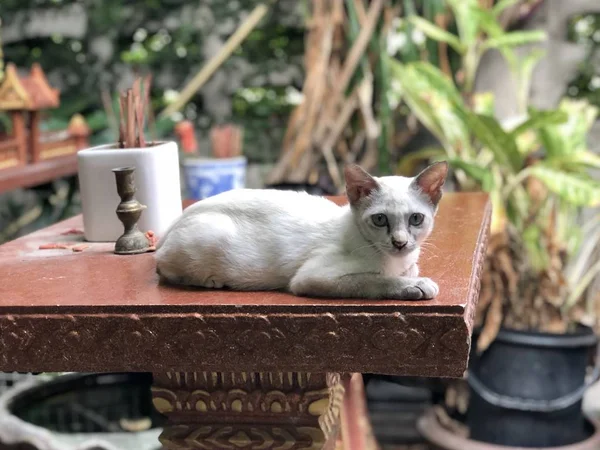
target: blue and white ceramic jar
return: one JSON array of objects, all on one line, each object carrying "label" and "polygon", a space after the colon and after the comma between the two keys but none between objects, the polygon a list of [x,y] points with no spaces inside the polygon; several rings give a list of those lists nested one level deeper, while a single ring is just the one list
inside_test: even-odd
[{"label": "blue and white ceramic jar", "polygon": [[244,188],[246,179],[247,159],[243,156],[231,158],[186,158],[183,163],[184,175],[188,199],[200,200],[227,191],[235,189]]}]

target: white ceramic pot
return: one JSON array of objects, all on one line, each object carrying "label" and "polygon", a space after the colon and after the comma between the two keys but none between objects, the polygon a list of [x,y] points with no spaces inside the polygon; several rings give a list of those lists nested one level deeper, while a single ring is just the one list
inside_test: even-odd
[{"label": "white ceramic pot", "polygon": [[114,242],[123,232],[123,226],[116,216],[116,209],[120,201],[116,188],[115,176],[111,169],[135,165],[136,199],[147,207],[142,213],[138,226],[143,231],[152,230],[159,237],[166,231],[173,221],[181,215],[182,211],[179,158],[177,145],[173,142],[164,142],[150,147],[142,148],[122,149],[116,148],[114,144],[100,146],[78,151],[79,179],[85,235],[86,240],[94,242]]}]

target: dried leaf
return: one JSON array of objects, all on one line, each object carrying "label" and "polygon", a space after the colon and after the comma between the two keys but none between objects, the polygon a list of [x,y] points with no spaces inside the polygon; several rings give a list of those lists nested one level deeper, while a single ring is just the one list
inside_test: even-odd
[{"label": "dried leaf", "polygon": [[38,249],[42,250],[59,249],[68,249],[69,245],[61,243],[47,243],[39,246]]},{"label": "dried leaf", "polygon": [[158,238],[153,231],[150,230],[146,232],[145,235],[148,241],[150,247],[156,247],[156,246],[158,242]]},{"label": "dried leaf", "polygon": [[84,233],[84,231],[80,229],[72,228],[70,229],[65,231],[59,234],[64,235],[83,235]]},{"label": "dried leaf", "polygon": [[503,318],[503,308],[502,281],[500,276],[497,272],[492,275],[494,288],[494,296],[493,298],[485,320],[484,326],[477,341],[477,351],[480,353],[486,350],[495,339],[501,327]]},{"label": "dried leaf", "polygon": [[476,326],[482,326],[485,319],[485,315],[493,297],[493,283],[489,266],[486,271],[485,268],[482,277],[480,295],[477,307],[476,316]]}]

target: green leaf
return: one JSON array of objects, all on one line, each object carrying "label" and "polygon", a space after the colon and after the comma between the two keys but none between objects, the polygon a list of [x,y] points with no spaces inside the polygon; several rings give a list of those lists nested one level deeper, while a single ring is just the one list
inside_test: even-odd
[{"label": "green leaf", "polygon": [[397,169],[397,174],[404,176],[414,176],[417,165],[422,162],[427,161],[432,161],[443,160],[446,156],[444,149],[440,147],[425,147],[409,153],[401,158],[400,162]]},{"label": "green leaf", "polygon": [[438,121],[435,113],[429,104],[422,98],[421,83],[414,75],[414,71],[412,71],[406,66],[395,59],[390,58],[389,61],[392,74],[399,83],[391,83],[394,90],[400,93],[401,97],[409,107],[412,113],[414,113],[422,124],[441,141],[445,143],[445,140],[441,125]]},{"label": "green leaf", "polygon": [[498,19],[489,11],[478,7],[473,10],[473,14],[476,15],[479,21],[479,25],[484,32],[490,37],[499,37],[505,34],[504,30],[498,21]]},{"label": "green leaf", "polygon": [[512,6],[520,1],[521,0],[499,0],[497,4],[493,6],[492,10],[492,14],[497,16],[501,13],[506,9]]},{"label": "green leaf", "polygon": [[477,0],[446,0],[452,10],[458,28],[461,41],[467,47],[475,44],[479,28],[478,17],[472,12],[479,7]]},{"label": "green leaf", "polygon": [[531,108],[529,111],[529,118],[510,132],[515,137],[527,131],[536,129],[550,125],[557,125],[566,122],[568,118],[564,111],[556,110],[547,110],[549,111],[536,110]]},{"label": "green leaf", "polygon": [[540,127],[538,132],[540,140],[546,152],[548,159],[559,158],[565,158],[578,152],[587,150],[587,137],[590,129],[593,124],[598,113],[598,109],[591,105],[586,100],[578,100],[566,99],[561,102],[559,109],[566,115],[567,120],[559,124],[551,124],[547,126]]},{"label": "green leaf", "polygon": [[600,156],[588,150],[580,151],[560,157],[554,158],[548,160],[548,165],[572,172],[582,172],[587,168],[600,169]]},{"label": "green leaf", "polygon": [[595,207],[600,205],[600,184],[594,181],[550,167],[544,165],[538,164],[527,169],[530,174],[538,179],[551,191],[570,204],[577,206]]},{"label": "green leaf", "polygon": [[456,158],[447,161],[454,167],[463,170],[467,175],[469,177],[473,179],[479,183],[484,191],[491,192],[494,188],[493,174],[489,168],[483,167],[471,162]]},{"label": "green leaf", "polygon": [[564,142],[560,135],[555,127],[541,127],[538,131],[538,135],[546,154],[548,158],[553,158],[557,157],[564,156],[566,148],[565,149]]},{"label": "green leaf", "polygon": [[480,115],[468,112],[466,118],[469,127],[479,141],[493,153],[497,162],[502,165],[510,167],[515,172],[521,170],[523,163],[522,156],[519,151],[514,136],[505,131],[494,117],[484,115]]},{"label": "green leaf", "polygon": [[406,70],[412,80],[411,85],[413,96],[425,102],[434,117],[443,137],[443,144],[451,156],[470,150],[471,146],[471,134],[464,119],[467,109],[460,94],[453,81],[437,68],[426,62],[415,62],[407,65]]},{"label": "green leaf", "polygon": [[587,149],[587,140],[588,134],[598,115],[598,109],[584,100],[580,100],[564,99],[561,103],[559,108],[567,114],[568,120],[564,123],[556,127],[556,133],[560,136],[563,146],[563,154],[570,154]]},{"label": "green leaf", "polygon": [[444,42],[451,46],[456,51],[460,54],[463,54],[466,50],[465,46],[461,43],[459,38],[455,35],[422,18],[418,16],[411,16],[410,21],[413,25],[423,32],[426,36],[433,40],[440,42]]},{"label": "green leaf", "polygon": [[530,262],[532,266],[536,271],[540,271],[547,267],[547,253],[541,245],[543,233],[538,224],[534,224],[526,227],[523,231],[523,242]]},{"label": "green leaf", "polygon": [[590,168],[600,169],[600,156],[590,151],[584,150],[571,155],[571,159],[572,161]]},{"label": "green leaf", "polygon": [[458,108],[466,108],[466,107],[459,91],[452,80],[438,68],[427,62],[415,62],[408,65],[410,69],[415,71],[417,77],[421,78],[440,94],[448,97]]},{"label": "green leaf", "polygon": [[546,51],[543,49],[534,49],[526,55],[520,62],[519,69],[521,76],[528,85],[532,74],[535,67],[540,60],[546,55]]},{"label": "green leaf", "polygon": [[472,95],[473,109],[477,114],[483,114],[493,116],[495,108],[495,98],[493,92],[477,92]]},{"label": "green leaf", "polygon": [[495,48],[516,47],[528,44],[543,42],[547,37],[545,32],[533,30],[534,31],[517,31],[504,34],[500,36],[491,38],[483,43],[482,48],[484,50]]}]

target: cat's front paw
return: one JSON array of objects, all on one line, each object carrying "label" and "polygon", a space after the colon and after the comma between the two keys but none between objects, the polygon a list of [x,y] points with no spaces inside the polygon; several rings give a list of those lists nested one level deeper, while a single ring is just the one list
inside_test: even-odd
[{"label": "cat's front paw", "polygon": [[439,292],[439,287],[434,281],[428,278],[416,278],[402,288],[399,294],[399,298],[410,300],[433,299]]}]

